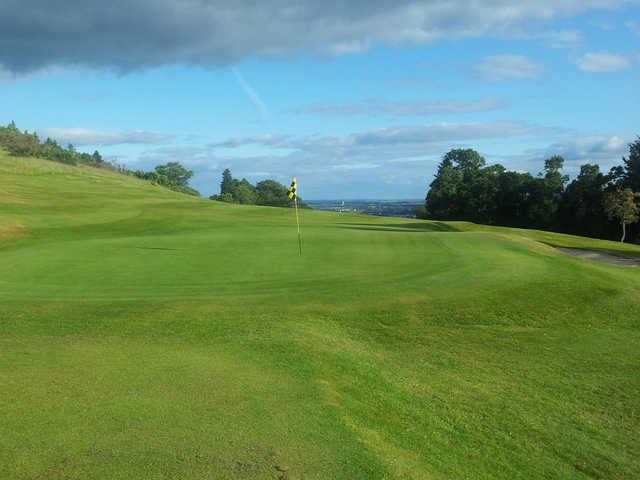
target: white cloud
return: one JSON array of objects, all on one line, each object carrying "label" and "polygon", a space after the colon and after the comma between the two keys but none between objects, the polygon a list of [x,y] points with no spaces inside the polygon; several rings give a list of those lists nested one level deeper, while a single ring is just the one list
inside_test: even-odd
[{"label": "white cloud", "polygon": [[586,160],[591,159],[595,160],[610,159],[613,157],[619,159],[627,152],[629,143],[633,142],[634,136],[631,134],[619,134],[617,135],[598,135],[575,137],[564,139],[550,146],[549,150],[563,156],[568,160]]},{"label": "white cloud", "polygon": [[557,133],[558,129],[547,129],[516,122],[458,123],[441,122],[416,126],[401,126],[358,132],[343,136],[311,137],[297,138],[286,136],[261,136],[236,138],[210,145],[211,149],[241,147],[251,145],[288,150],[287,154],[275,156],[280,159],[292,157],[298,162],[307,162],[314,168],[323,169],[325,165],[370,164],[379,164],[403,158],[410,158],[432,153],[437,153],[450,148],[451,144],[468,142],[479,139],[500,138]]},{"label": "white cloud", "polygon": [[354,164],[345,164],[333,165],[331,168],[334,170],[342,171],[349,170],[358,170],[376,168],[380,166],[378,164],[370,163],[358,163]]},{"label": "white cloud", "polygon": [[630,66],[629,60],[620,54],[602,52],[600,53],[587,53],[576,61],[577,67],[584,71],[601,73],[604,72],[613,72],[623,70]]},{"label": "white cloud", "polygon": [[622,163],[622,157],[628,154],[628,145],[635,140],[634,134],[626,133],[613,134],[591,135],[579,136],[575,135],[564,137],[544,148],[530,149],[519,155],[508,156],[505,165],[511,168],[518,168],[531,171],[531,165],[541,165],[542,160],[553,155],[561,155],[565,160],[565,171],[573,175],[579,172],[580,165],[587,163],[600,165],[602,172],[608,171],[611,167]]},{"label": "white cloud", "polygon": [[[400,126],[357,132],[342,136],[311,136],[299,138],[286,135],[264,135],[234,138],[204,146],[157,148],[144,153],[140,160],[144,164],[153,165],[171,160],[178,156],[184,164],[192,167],[208,165],[218,166],[233,165],[244,175],[258,171],[289,172],[293,169],[315,175],[320,175],[336,170],[346,172],[365,169],[371,170],[401,161],[407,161],[412,164],[417,164],[427,156],[438,156],[455,146],[470,146],[470,142],[482,139],[502,139],[530,135],[544,135],[558,133],[559,129],[542,128],[517,122],[453,123],[442,122],[415,126]],[[255,146],[265,148],[262,153],[245,156],[241,153],[229,154],[228,149],[241,149],[248,146]]]},{"label": "white cloud", "polygon": [[287,135],[265,134],[251,137],[236,137],[220,142],[214,143],[208,146],[215,148],[217,147],[228,148],[234,148],[254,144],[273,146],[281,146],[285,145],[285,141],[291,137]]},{"label": "white cloud", "polygon": [[564,30],[560,31],[549,31],[530,35],[529,38],[539,39],[546,45],[552,48],[575,48],[583,44],[584,40],[581,32],[574,30]]},{"label": "white cloud", "polygon": [[477,62],[475,66],[477,72],[487,81],[494,81],[517,80],[535,78],[539,76],[545,68],[540,64],[523,55],[513,54],[502,54],[493,56],[486,57]]},{"label": "white cloud", "polygon": [[433,100],[406,102],[396,102],[373,100],[365,103],[345,104],[313,103],[296,108],[292,112],[306,114],[341,115],[363,115],[384,114],[404,116],[424,116],[442,114],[454,114],[491,111],[503,107],[506,103],[503,99],[496,97],[484,97],[471,101],[447,100]]},{"label": "white cloud", "polygon": [[70,143],[77,146],[84,145],[108,145],[131,144],[152,144],[164,142],[171,138],[171,137],[163,133],[139,130],[128,132],[118,132],[93,130],[82,128],[52,128],[42,128],[37,130],[38,135],[42,138],[51,138],[63,144]]},{"label": "white cloud", "polygon": [[536,128],[519,122],[460,123],[452,123],[442,122],[414,127],[393,127],[358,133],[345,137],[347,142],[360,146],[377,145],[390,145],[455,141],[483,138],[490,138],[516,136],[535,133]]}]

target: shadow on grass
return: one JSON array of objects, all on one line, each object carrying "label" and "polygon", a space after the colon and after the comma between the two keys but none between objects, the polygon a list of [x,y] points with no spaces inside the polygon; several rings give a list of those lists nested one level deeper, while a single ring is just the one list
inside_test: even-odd
[{"label": "shadow on grass", "polygon": [[338,224],[338,228],[373,231],[400,232],[410,232],[414,233],[421,232],[458,232],[459,230],[449,224],[442,222],[413,222],[409,223],[392,223],[388,224],[376,223],[344,223]]}]

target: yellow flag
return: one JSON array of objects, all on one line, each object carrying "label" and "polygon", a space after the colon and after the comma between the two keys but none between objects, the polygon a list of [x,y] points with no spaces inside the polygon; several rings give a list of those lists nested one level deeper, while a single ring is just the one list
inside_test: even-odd
[{"label": "yellow flag", "polygon": [[287,192],[289,199],[295,199],[297,195],[297,187],[296,180],[295,176],[292,180],[291,186],[289,188]]}]

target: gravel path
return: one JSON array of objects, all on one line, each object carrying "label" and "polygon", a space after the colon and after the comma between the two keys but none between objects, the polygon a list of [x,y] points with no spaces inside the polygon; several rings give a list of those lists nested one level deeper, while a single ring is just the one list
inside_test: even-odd
[{"label": "gravel path", "polygon": [[572,248],[556,247],[559,250],[563,252],[580,258],[587,259],[599,262],[624,266],[633,266],[635,267],[640,266],[640,260],[638,259],[619,257],[600,252],[598,251]]}]

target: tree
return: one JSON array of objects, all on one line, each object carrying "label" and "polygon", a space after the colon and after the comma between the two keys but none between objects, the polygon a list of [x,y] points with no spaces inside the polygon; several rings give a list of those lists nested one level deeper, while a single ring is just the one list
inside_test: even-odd
[{"label": "tree", "polygon": [[478,169],[471,178],[468,189],[469,191],[469,196],[467,204],[468,216],[475,221],[491,224],[495,223],[498,209],[497,202],[497,198],[500,187],[500,176],[507,170],[501,165],[492,165]]},{"label": "tree", "polygon": [[222,181],[220,185],[220,194],[222,195],[228,193],[232,194],[233,186],[233,180],[231,172],[228,168],[223,171],[222,177]]},{"label": "tree", "polygon": [[167,178],[169,185],[172,185],[180,187],[187,187],[189,179],[194,175],[193,171],[187,169],[177,162],[170,162],[165,165],[160,165],[155,167],[155,170],[158,174]]},{"label": "tree", "polygon": [[287,188],[275,180],[267,179],[256,184],[257,196],[256,204],[261,205],[286,207],[290,205],[291,202],[287,194]]},{"label": "tree", "polygon": [[604,209],[610,219],[616,219],[622,224],[622,237],[620,241],[624,243],[626,232],[626,225],[637,222],[639,218],[639,210],[634,198],[640,196],[640,194],[636,194],[629,188],[615,190],[606,194],[604,202]]},{"label": "tree", "polygon": [[430,185],[430,189],[425,200],[425,205],[428,215],[434,218],[445,219],[467,219],[472,220],[480,215],[473,199],[475,182],[481,175],[481,169],[486,163],[484,158],[477,151],[470,149],[452,149],[443,156],[434,180]]},{"label": "tree", "polygon": [[237,203],[251,205],[255,204],[258,196],[258,193],[256,189],[250,182],[243,178],[235,187],[232,194],[234,199]]},{"label": "tree", "polygon": [[103,161],[102,157],[98,151],[96,150],[91,157],[94,164],[99,165],[103,163]]},{"label": "tree", "polygon": [[568,181],[569,177],[560,173],[564,163],[563,157],[556,155],[545,160],[544,171],[539,173],[538,178],[532,178],[527,186],[528,202],[528,216],[530,225],[539,228],[549,228],[557,226],[557,213],[564,188],[564,184]]},{"label": "tree", "polygon": [[566,188],[562,196],[559,211],[559,217],[562,225],[571,233],[586,233],[593,236],[606,236],[610,227],[604,211],[604,200],[605,188],[609,181],[609,177],[601,173],[598,165],[585,164],[580,167],[580,173]]},{"label": "tree", "polygon": [[623,157],[623,160],[625,173],[623,183],[624,181],[624,186],[629,188],[633,191],[638,192],[640,191],[640,137],[634,142],[629,145],[629,157]]},{"label": "tree", "polygon": [[486,162],[484,158],[476,151],[472,149],[451,149],[443,158],[443,163],[454,164],[455,167],[463,171],[470,172],[477,170],[480,168],[485,166]]},{"label": "tree", "polygon": [[570,178],[566,175],[562,175],[559,171],[563,168],[564,158],[558,155],[555,155],[545,160],[544,175],[546,185],[552,195],[556,197],[561,195],[565,184]]},{"label": "tree", "polygon": [[462,172],[454,167],[450,158],[446,154],[439,165],[434,179],[431,183],[425,201],[425,208],[427,217],[439,219],[450,219],[455,218],[457,212],[456,203],[463,178]]},{"label": "tree", "polygon": [[[258,182],[255,187],[246,179],[238,180],[233,178],[229,169],[225,169],[222,175],[222,180],[220,186],[222,192],[218,195],[213,195],[208,198],[229,203],[238,203],[243,204],[288,207],[293,205],[287,194],[287,188],[275,180],[269,179]],[[300,199],[298,196],[298,208],[311,208]]]},{"label": "tree", "polygon": [[479,220],[482,215],[478,204],[476,201],[476,196],[482,188],[478,186],[478,181],[482,175],[481,168],[485,166],[486,161],[479,153],[472,149],[454,149],[445,154],[445,159],[452,161],[455,169],[462,173],[462,177],[461,182],[457,189],[458,191],[455,207],[456,217],[461,219],[466,218],[473,221]]},{"label": "tree", "polygon": [[499,184],[495,199],[496,208],[495,217],[495,222],[500,225],[523,227],[527,226],[526,218],[527,219],[529,203],[529,192],[527,187],[535,180],[529,173],[522,173],[511,171],[506,171],[501,173],[498,180]]}]

